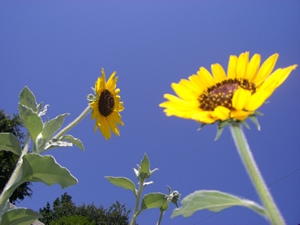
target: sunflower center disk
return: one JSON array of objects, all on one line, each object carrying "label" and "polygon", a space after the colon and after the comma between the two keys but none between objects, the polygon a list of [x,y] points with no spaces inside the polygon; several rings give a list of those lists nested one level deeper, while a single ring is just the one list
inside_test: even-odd
[{"label": "sunflower center disk", "polygon": [[199,96],[198,100],[200,104],[199,106],[202,110],[207,111],[214,111],[215,107],[222,106],[232,110],[232,99],[234,92],[240,88],[242,88],[246,90],[250,90],[252,94],[255,93],[255,85],[247,80],[245,79],[228,79],[211,87],[206,90]]},{"label": "sunflower center disk", "polygon": [[113,112],[115,104],[114,100],[114,96],[113,95],[110,91],[106,90],[104,90],[101,94],[99,101],[98,107],[100,114],[106,117],[110,115]]}]

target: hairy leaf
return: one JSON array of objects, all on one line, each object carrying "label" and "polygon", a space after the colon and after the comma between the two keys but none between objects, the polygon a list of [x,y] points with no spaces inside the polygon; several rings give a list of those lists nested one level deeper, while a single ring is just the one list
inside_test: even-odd
[{"label": "hairy leaf", "polygon": [[22,152],[21,146],[17,137],[12,133],[0,133],[0,150],[3,150],[10,151],[19,156],[21,155],[21,150]]},{"label": "hairy leaf", "polygon": [[167,203],[168,203],[166,195],[161,193],[150,193],[146,195],[143,198],[141,207],[141,211],[147,209],[154,208],[158,208],[163,206]]},{"label": "hairy leaf", "polygon": [[37,106],[36,99],[34,95],[28,88],[28,87],[25,86],[22,91],[21,91],[19,95],[20,103],[25,106],[31,109],[35,112],[37,112]]},{"label": "hairy leaf", "polygon": [[25,127],[26,127],[30,134],[34,142],[35,142],[36,138],[43,128],[43,123],[40,117],[30,108],[26,107],[26,106],[19,103],[19,114],[22,121]]},{"label": "hairy leaf", "polygon": [[76,146],[83,150],[84,152],[84,147],[82,143],[79,139],[75,138],[71,135],[66,135],[62,137],[61,140],[68,140]]},{"label": "hairy leaf", "polygon": [[113,184],[117,186],[122,187],[126,189],[132,190],[134,193],[135,197],[137,197],[136,195],[136,191],[135,184],[129,179],[125,177],[113,177],[108,176],[104,177],[106,178]]},{"label": "hairy leaf", "polygon": [[248,207],[260,214],[266,217],[266,212],[264,208],[252,201],[239,198],[239,197],[222,192],[219,191],[203,190],[201,191],[197,191],[191,194],[184,198],[181,202],[183,206],[178,209],[175,209],[171,217],[172,218],[176,216],[181,215],[185,217],[188,217],[192,215],[197,211],[205,209],[216,212],[218,212],[224,209],[234,206],[243,206]]},{"label": "hairy leaf", "polygon": [[38,218],[42,217],[41,214],[38,213],[30,209],[22,208],[13,208],[15,209],[10,209],[6,212],[0,217],[0,225],[26,225],[34,223]]}]

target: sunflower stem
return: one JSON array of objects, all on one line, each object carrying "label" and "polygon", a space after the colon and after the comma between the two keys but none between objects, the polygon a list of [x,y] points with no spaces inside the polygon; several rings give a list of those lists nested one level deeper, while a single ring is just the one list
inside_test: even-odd
[{"label": "sunflower stem", "polygon": [[27,154],[29,149],[29,146],[31,138],[29,131],[26,136],[25,146],[24,146],[21,154],[19,158],[15,168],[9,180],[6,184],[0,196],[0,209],[1,209],[3,205],[10,197],[13,193],[14,191],[17,187],[12,190],[8,191],[11,186],[14,185],[14,184],[19,177],[20,173],[22,173],[22,170],[23,156]]},{"label": "sunflower stem", "polygon": [[137,217],[140,213],[140,211],[138,210],[140,203],[140,201],[144,187],[144,180],[140,180],[139,183],[139,187],[137,195],[135,208],[133,214],[130,224],[130,225],[134,225],[135,221]]},{"label": "sunflower stem", "polygon": [[267,216],[273,225],[284,225],[285,223],[278,209],[277,208],[275,203],[264,181],[260,172],[254,159],[246,138],[240,124],[231,124],[230,128],[234,141],[239,153],[242,160],[259,195],[263,203],[267,213]]},{"label": "sunflower stem", "polygon": [[58,139],[71,129],[81,121],[91,110],[92,109],[91,106],[88,106],[77,118],[64,128],[57,134],[55,134],[57,135],[53,138]]},{"label": "sunflower stem", "polygon": [[159,219],[157,225],[160,225],[161,223],[164,212],[164,210],[160,210],[160,214]]}]

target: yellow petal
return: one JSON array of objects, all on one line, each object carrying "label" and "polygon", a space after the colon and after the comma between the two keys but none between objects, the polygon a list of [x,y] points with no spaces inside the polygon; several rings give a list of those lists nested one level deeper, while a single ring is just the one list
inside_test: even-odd
[{"label": "yellow petal", "polygon": [[253,81],[256,76],[258,70],[260,65],[261,57],[259,54],[255,54],[251,59],[249,64],[248,64],[245,76],[245,78],[249,80],[249,81]]},{"label": "yellow petal", "polygon": [[108,138],[111,138],[111,133],[109,127],[109,126],[105,117],[102,116],[98,119],[100,119],[99,127],[101,132],[104,137],[105,137],[105,138],[107,142]]},{"label": "yellow petal", "polygon": [[277,59],[279,55],[279,54],[276,53],[271,56],[264,62],[259,70],[255,79],[254,78],[254,83],[256,83],[258,85],[268,77],[272,71],[276,63]]},{"label": "yellow petal", "polygon": [[248,64],[249,56],[249,52],[244,52],[246,53],[241,53],[238,59],[236,71],[236,77],[239,78],[244,78],[246,70]]},{"label": "yellow petal", "polygon": [[217,119],[212,118],[210,115],[211,114],[207,112],[203,112],[201,113],[195,114],[192,116],[192,120],[193,119],[202,123],[206,123],[209,124],[214,123]]},{"label": "yellow petal", "polygon": [[230,112],[230,110],[229,109],[222,106],[219,106],[215,108],[214,111],[215,116],[222,120],[223,121],[227,119],[228,119]]},{"label": "yellow petal", "polygon": [[224,70],[220,64],[212,64],[211,67],[212,72],[216,83],[219,83],[225,80],[226,80],[226,75]]},{"label": "yellow petal", "polygon": [[254,111],[262,105],[265,101],[272,93],[273,92],[269,90],[265,90],[261,89],[260,90],[251,96],[251,97],[244,107],[247,111]]},{"label": "yellow petal", "polygon": [[205,87],[207,88],[212,86],[215,85],[215,82],[213,78],[209,72],[210,71],[208,71],[203,67],[201,67],[199,71],[198,70],[197,74],[199,78],[199,79],[204,86]]},{"label": "yellow petal", "polygon": [[229,59],[228,67],[227,72],[227,78],[232,79],[236,78],[236,67],[238,59],[237,56],[233,55],[231,55]]},{"label": "yellow petal", "polygon": [[238,110],[242,110],[247,102],[248,102],[251,96],[251,92],[248,90],[244,90],[246,89],[239,88],[234,94],[232,100],[232,105],[234,109]]},{"label": "yellow petal", "polygon": [[254,113],[255,112],[249,112],[243,111],[237,110],[239,111],[235,111],[231,112],[231,118],[233,118],[241,121],[245,120],[248,116]]},{"label": "yellow petal", "polygon": [[176,94],[181,98],[185,100],[193,99],[194,97],[194,95],[192,95],[191,90],[179,84],[173,83],[171,84],[173,85],[171,85]]},{"label": "yellow petal", "polygon": [[120,136],[118,127],[117,126],[114,119],[113,119],[112,115],[111,115],[107,117],[107,119],[109,126],[116,136]]},{"label": "yellow petal", "polygon": [[277,87],[279,86],[284,82],[291,72],[293,70],[297,67],[296,63],[295,65],[287,67],[287,68],[282,69],[282,71],[281,75],[278,80],[276,86]]}]

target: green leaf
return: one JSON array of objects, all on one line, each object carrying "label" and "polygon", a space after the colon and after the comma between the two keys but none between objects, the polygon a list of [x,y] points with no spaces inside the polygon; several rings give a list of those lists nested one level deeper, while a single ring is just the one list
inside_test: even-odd
[{"label": "green leaf", "polygon": [[[150,168],[150,163],[148,158],[146,154],[146,152],[141,162],[140,166],[137,167],[139,167],[139,171],[137,172],[139,172],[138,177],[139,181],[142,180],[144,180],[150,178],[150,177],[153,173],[154,172],[159,169],[157,169],[157,168],[151,171]],[[135,173],[137,174],[136,171]]]},{"label": "green leaf", "polygon": [[163,206],[167,203],[168,203],[166,195],[161,193],[150,193],[146,195],[143,198],[141,206],[141,211],[147,209],[154,208],[158,208]]},{"label": "green leaf", "polygon": [[205,209],[215,212],[218,212],[224,209],[234,206],[243,206],[248,207],[260,214],[266,217],[266,212],[264,208],[252,201],[240,198],[223,192],[217,191],[205,190],[197,191],[191,194],[184,198],[181,202],[183,206],[178,209],[174,210],[171,218],[174,218],[176,216],[181,215],[185,217],[188,217],[192,215],[197,211]]},{"label": "green leaf", "polygon": [[55,160],[53,156],[49,155],[42,156],[38,154],[31,153],[26,155],[23,157],[24,163],[22,167],[23,172],[22,176],[25,183],[26,181],[31,182],[42,182],[50,186],[57,183],[62,187],[62,189],[67,187],[78,183],[77,179],[64,167],[60,166]]},{"label": "green leaf", "polygon": [[35,143],[36,138],[43,128],[43,123],[40,117],[30,108],[26,107],[26,106],[19,103],[19,114],[22,121],[24,125],[27,129],[30,134],[32,139],[34,142]]},{"label": "green leaf", "polygon": [[45,124],[43,129],[41,133],[36,141],[36,146],[38,154],[39,153],[41,152],[38,150],[42,150],[43,146],[49,141],[51,140],[55,132],[59,131],[58,130],[62,125],[64,121],[65,116],[70,115],[68,114],[64,114],[60,115],[46,123]]},{"label": "green leaf", "polygon": [[84,147],[82,143],[79,139],[75,138],[71,135],[66,135],[62,137],[61,140],[68,140],[76,146],[83,150],[84,152]]},{"label": "green leaf", "polygon": [[135,196],[136,197],[137,197],[135,185],[131,180],[125,177],[113,177],[107,176],[104,178],[106,178],[113,184],[117,186],[122,187],[125,189],[128,189],[133,191]]},{"label": "green leaf", "polygon": [[[10,204],[9,199],[7,199],[6,202],[4,202],[0,208],[0,219],[1,217],[4,213],[10,209],[10,206],[11,202]],[[0,220],[1,222],[1,218]]]},{"label": "green leaf", "polygon": [[17,138],[13,133],[0,133],[0,150],[10,151],[19,156],[21,155],[21,150],[22,152],[21,146],[18,139]]},{"label": "green leaf", "polygon": [[18,180],[10,187],[9,187],[8,191],[12,193],[18,186],[25,182],[40,182],[44,183],[49,186],[58,183],[62,188],[62,189],[67,187],[78,183],[77,179],[65,168],[59,165],[55,160],[53,156],[48,155],[42,156],[38,154],[34,153],[29,153],[23,157],[22,172]]},{"label": "green leaf", "polygon": [[139,171],[140,173],[144,173],[143,172],[147,174],[149,174],[150,168],[150,163],[146,154],[146,152],[141,162],[140,167],[141,167]]},{"label": "green leaf", "polygon": [[28,88],[28,87],[25,86],[22,91],[21,91],[19,95],[20,103],[25,106],[33,110],[33,112],[37,112],[37,106],[36,99],[34,95]]},{"label": "green leaf", "polygon": [[10,209],[6,212],[0,217],[0,225],[26,225],[34,223],[37,219],[42,217],[42,215],[30,209],[22,208],[13,208],[15,209]]}]

